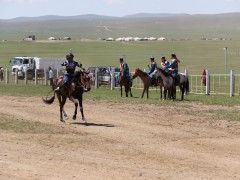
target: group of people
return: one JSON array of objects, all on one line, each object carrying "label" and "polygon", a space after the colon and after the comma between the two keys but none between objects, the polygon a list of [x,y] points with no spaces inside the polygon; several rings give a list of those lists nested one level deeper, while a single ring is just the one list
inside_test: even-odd
[{"label": "group of people", "polygon": [[[161,57],[161,64],[159,67],[158,66],[156,62],[154,57],[150,57],[150,65],[148,65],[149,71],[148,73],[152,80],[152,84],[154,84],[155,83],[154,78],[155,73],[156,73],[158,67],[159,69],[160,68],[165,71],[172,75],[174,79],[175,78],[176,78],[178,74],[179,65],[180,61],[177,57],[175,53],[172,53],[171,56],[170,62],[166,60],[166,57],[164,56]],[[125,75],[128,81],[129,79],[130,81],[130,74],[128,65],[125,63],[123,58],[120,58],[120,72],[117,77],[117,82],[118,84],[120,79],[121,73],[121,72],[125,71]]]}]

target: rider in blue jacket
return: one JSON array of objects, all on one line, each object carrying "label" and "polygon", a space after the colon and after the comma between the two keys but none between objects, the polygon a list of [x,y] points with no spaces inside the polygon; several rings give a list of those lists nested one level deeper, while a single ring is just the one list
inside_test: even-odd
[{"label": "rider in blue jacket", "polygon": [[172,54],[171,55],[171,61],[170,65],[165,66],[165,68],[169,70],[173,77],[176,78],[178,74],[178,65],[180,62],[180,61],[176,56],[174,53]]},{"label": "rider in blue jacket", "polygon": [[74,56],[72,53],[68,53],[66,56],[66,58],[65,62],[64,62],[60,65],[65,66],[66,70],[65,68],[64,80],[64,83],[56,88],[55,91],[59,91],[57,90],[62,89],[60,88],[64,86],[67,87],[68,85],[68,81],[69,83],[72,79],[73,78],[76,67],[80,67],[80,65],[78,64],[79,63],[73,60]]},{"label": "rider in blue jacket", "polygon": [[149,68],[149,72],[148,73],[151,78],[152,82],[152,85],[156,85],[156,80],[154,79],[155,77],[154,76],[156,72],[155,70],[157,69],[157,63],[155,61],[154,57],[151,57],[150,60],[150,66],[148,66]]},{"label": "rider in blue jacket", "polygon": [[120,72],[117,77],[117,83],[121,82],[120,81],[121,73],[123,70],[125,72],[125,76],[128,81],[130,81],[130,75],[129,68],[127,64],[128,63],[125,63],[123,58],[120,58]]}]

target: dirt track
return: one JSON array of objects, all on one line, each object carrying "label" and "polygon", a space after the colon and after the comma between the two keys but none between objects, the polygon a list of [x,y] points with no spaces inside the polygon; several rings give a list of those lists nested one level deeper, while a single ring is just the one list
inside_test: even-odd
[{"label": "dirt track", "polygon": [[[229,122],[223,119],[219,120],[213,119],[213,113],[201,114],[209,108],[213,109],[224,108],[216,106],[207,106],[191,103],[182,107],[181,111],[175,111],[171,116],[169,112],[175,110],[173,106],[151,105],[136,105],[99,101],[84,101],[84,110],[88,125],[83,125],[79,113],[76,122],[69,118],[66,124],[60,123],[57,102],[50,106],[43,104],[39,97],[0,97],[0,122],[7,118],[14,122],[25,122],[36,130],[9,131],[0,129],[0,179],[97,179],[192,179],[240,179],[240,122]],[[73,111],[73,106],[68,100],[66,109],[70,117]]]}]

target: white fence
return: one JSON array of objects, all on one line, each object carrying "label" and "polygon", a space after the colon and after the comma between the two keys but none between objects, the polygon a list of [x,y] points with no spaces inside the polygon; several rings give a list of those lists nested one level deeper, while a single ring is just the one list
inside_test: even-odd
[{"label": "white fence", "polygon": [[[206,81],[206,85],[204,85],[202,79],[202,75],[188,75],[189,79],[189,86],[190,90],[189,93],[196,94],[228,94],[231,96],[240,95],[240,74],[235,74],[232,69],[229,74],[212,74],[207,69]],[[26,78],[22,79],[17,78],[16,75],[12,75],[12,72],[6,69],[3,75],[3,79],[0,79],[0,83],[11,84],[22,84],[45,85],[49,85],[48,73],[47,69],[41,72],[35,72],[35,76],[30,79]],[[112,75],[109,75],[109,82],[104,84],[104,86],[109,86],[113,91],[116,87],[115,82],[116,78],[112,78]],[[135,78],[133,82],[133,88],[138,89],[143,89],[143,84],[140,78]],[[98,81],[102,78],[96,70],[94,82],[95,89],[99,88],[100,84],[102,84]],[[54,70],[54,79],[60,75],[62,75],[62,71],[55,70]],[[115,74],[113,68],[111,74],[114,74],[114,77],[116,77],[116,72]],[[151,87],[150,90],[156,90],[156,87]]]}]

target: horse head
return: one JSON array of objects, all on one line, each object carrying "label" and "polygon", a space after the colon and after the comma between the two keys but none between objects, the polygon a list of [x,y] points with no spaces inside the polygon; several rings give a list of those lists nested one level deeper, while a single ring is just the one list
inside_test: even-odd
[{"label": "horse head", "polygon": [[91,79],[89,75],[90,72],[88,71],[84,71],[82,75],[80,81],[81,79],[80,84],[88,91],[92,90],[91,89],[90,79]]},{"label": "horse head", "polygon": [[132,76],[133,79],[139,76],[140,72],[140,69],[138,68],[136,68],[133,75]]}]

